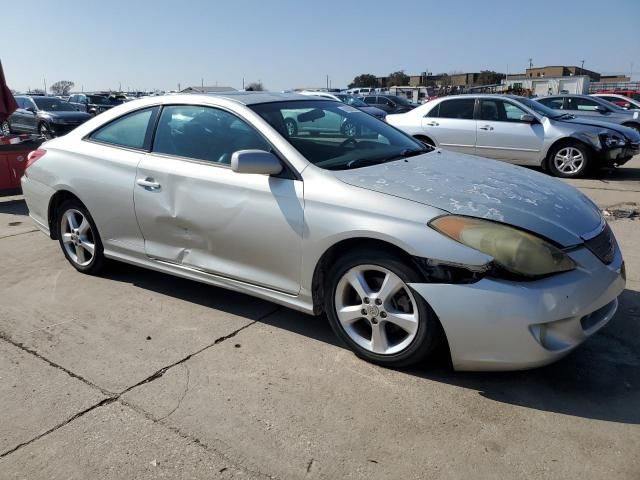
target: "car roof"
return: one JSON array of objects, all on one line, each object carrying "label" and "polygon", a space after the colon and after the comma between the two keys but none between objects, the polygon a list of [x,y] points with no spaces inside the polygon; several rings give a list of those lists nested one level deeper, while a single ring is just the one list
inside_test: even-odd
[{"label": "car roof", "polygon": [[295,93],[284,93],[260,91],[261,92],[254,91],[240,92],[225,92],[202,94],[202,96],[209,97],[224,98],[246,105],[253,105],[257,104],[296,100],[312,100],[307,96]]}]

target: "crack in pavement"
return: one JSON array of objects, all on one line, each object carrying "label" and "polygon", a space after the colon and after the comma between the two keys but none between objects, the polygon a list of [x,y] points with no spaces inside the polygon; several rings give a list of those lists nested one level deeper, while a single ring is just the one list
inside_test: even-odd
[{"label": "crack in pavement", "polygon": [[162,417],[157,420],[159,421],[164,420],[173,414],[180,406],[185,397],[188,392],[189,388],[190,376],[190,372],[187,364],[185,362],[184,366],[186,370],[186,379],[185,386],[184,390],[175,407]]},{"label": "crack in pavement", "polygon": [[[167,371],[176,366],[183,364],[193,357],[216,345],[236,336],[240,332],[248,328],[280,310],[281,306],[276,306],[274,309],[245,325],[224,336],[217,338],[211,343],[200,349],[173,363],[158,370],[149,376],[137,383],[123,390],[119,393],[110,392],[98,386],[60,365],[51,361],[34,350],[20,343],[13,340],[6,334],[0,331],[0,339],[9,343],[26,352],[31,354],[44,361],[49,365],[66,373],[70,376],[98,390],[108,397],[74,415],[43,433],[4,452],[0,452],[0,459],[40,439],[90,412],[95,409],[100,407],[105,406],[117,401],[131,408],[133,407],[120,399],[123,395],[140,386],[151,382],[163,376]],[[193,437],[194,442],[201,444],[199,439]],[[148,417],[153,419],[157,423],[161,420]],[[221,455],[220,451],[216,453]],[[253,472],[263,475],[259,472]]]},{"label": "crack in pavement", "polygon": [[37,232],[39,232],[38,228],[33,230],[31,230],[14,234],[0,236],[0,240],[13,237],[27,234]]}]

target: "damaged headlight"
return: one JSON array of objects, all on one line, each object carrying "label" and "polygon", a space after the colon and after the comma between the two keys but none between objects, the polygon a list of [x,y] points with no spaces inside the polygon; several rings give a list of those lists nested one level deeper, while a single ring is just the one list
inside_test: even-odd
[{"label": "damaged headlight", "polygon": [[475,249],[492,257],[497,265],[514,274],[529,277],[538,277],[574,269],[576,265],[574,261],[559,249],[548,242],[527,232],[500,223],[463,216],[449,215],[437,218],[430,222],[430,226],[441,233],[467,246]]},{"label": "damaged headlight", "polygon": [[604,148],[611,148],[624,147],[626,143],[624,138],[617,135],[609,134],[602,134],[600,138],[601,143]]}]

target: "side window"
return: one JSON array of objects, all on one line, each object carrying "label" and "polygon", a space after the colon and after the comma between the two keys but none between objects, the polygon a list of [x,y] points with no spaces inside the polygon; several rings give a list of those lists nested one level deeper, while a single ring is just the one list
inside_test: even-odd
[{"label": "side window", "polygon": [[376,97],[374,96],[368,96],[363,100],[368,104],[376,104]]},{"label": "side window", "polygon": [[473,115],[475,102],[475,98],[467,98],[461,99],[447,100],[440,103],[439,118],[466,119],[473,120]]},{"label": "side window", "polygon": [[439,112],[440,104],[438,104],[430,110],[425,116],[426,117],[436,118],[439,116]]},{"label": "side window", "polygon": [[150,125],[155,118],[157,113],[158,107],[152,107],[125,115],[114,120],[94,132],[90,135],[90,139],[107,144],[137,149],[147,149],[150,143],[151,131]]},{"label": "side window", "polygon": [[153,152],[230,165],[232,153],[241,150],[254,149],[270,151],[271,147],[263,137],[252,127],[244,121],[232,114],[216,108],[200,106],[175,105],[163,108],[157,127],[153,148]]},{"label": "side window", "polygon": [[563,109],[563,98],[549,98],[547,99],[542,99],[538,101],[547,107],[558,110]]},{"label": "side window", "polygon": [[28,98],[24,98],[23,101],[23,108],[25,109],[30,108],[34,108],[35,110],[35,105],[33,101],[32,100]]},{"label": "side window", "polygon": [[596,102],[588,99],[582,98],[567,98],[568,108],[570,110],[591,111],[595,111],[599,104]]},{"label": "side window", "polygon": [[18,108],[24,108],[24,102],[23,98],[17,97],[16,98],[16,102],[18,106]]},{"label": "side window", "polygon": [[509,102],[502,102],[504,107],[505,121],[516,122],[520,122],[521,116],[528,113],[517,106]]}]

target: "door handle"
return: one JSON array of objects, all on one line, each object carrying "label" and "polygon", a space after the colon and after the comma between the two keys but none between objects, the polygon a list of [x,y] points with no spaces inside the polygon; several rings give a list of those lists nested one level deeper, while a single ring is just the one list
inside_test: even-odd
[{"label": "door handle", "polygon": [[434,121],[431,122],[426,125],[431,126],[437,126],[440,124]]},{"label": "door handle", "polygon": [[148,177],[144,179],[140,179],[136,180],[137,185],[147,188],[151,190],[159,189],[161,186],[159,183],[155,182],[153,178]]},{"label": "door handle", "polygon": [[486,126],[479,127],[479,129],[486,130],[491,130],[495,129],[493,127],[489,125],[484,125]]}]

